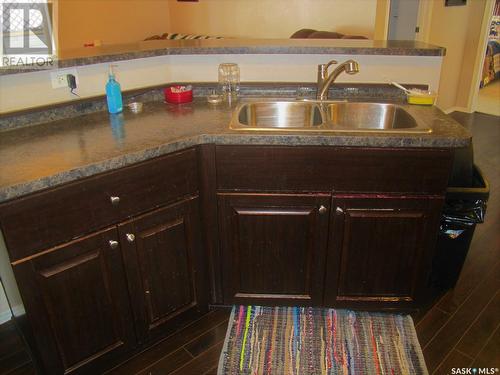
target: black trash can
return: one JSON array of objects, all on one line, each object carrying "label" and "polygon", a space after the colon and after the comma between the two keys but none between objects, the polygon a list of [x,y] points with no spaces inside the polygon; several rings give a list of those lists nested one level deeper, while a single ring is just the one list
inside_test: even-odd
[{"label": "black trash can", "polygon": [[449,289],[454,287],[458,279],[467,255],[474,232],[477,223],[484,223],[484,217],[486,210],[486,205],[489,195],[489,184],[479,168],[474,164],[471,186],[461,187],[450,187],[447,189],[445,205],[443,211],[437,243],[436,253],[433,264],[433,269],[431,275],[431,279],[432,285],[440,289]]}]

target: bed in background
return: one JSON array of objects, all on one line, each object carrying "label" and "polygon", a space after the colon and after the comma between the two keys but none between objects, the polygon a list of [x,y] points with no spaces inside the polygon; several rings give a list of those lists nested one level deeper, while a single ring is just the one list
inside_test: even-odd
[{"label": "bed in background", "polygon": [[500,79],[500,38],[499,34],[500,30],[500,16],[495,16],[493,17],[490,29],[489,38],[484,62],[483,67],[482,77],[481,78],[480,87],[483,87],[489,83],[497,79]]}]

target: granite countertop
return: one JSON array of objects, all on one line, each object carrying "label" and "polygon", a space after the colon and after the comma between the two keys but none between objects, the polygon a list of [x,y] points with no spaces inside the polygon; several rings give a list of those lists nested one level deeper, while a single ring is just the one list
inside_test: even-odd
[{"label": "granite countertop", "polygon": [[316,145],[339,146],[454,148],[469,146],[471,134],[458,123],[435,107],[413,106],[403,104],[418,122],[423,122],[434,130],[430,134],[391,134],[363,132],[357,133],[287,133],[239,132],[228,128],[233,107],[227,104],[209,105],[204,98],[198,98],[192,103],[180,105],[166,104],[158,101],[145,103],[143,113],[134,114],[127,110],[122,115],[110,115],[106,112],[99,112],[29,127],[0,132],[0,202],[15,198],[84,177],[118,168],[192,146],[206,143],[241,145],[255,144],[264,145]]},{"label": "granite countertop", "polygon": [[[445,48],[421,42],[412,41],[345,39],[246,39],[228,38],[226,39],[191,40],[155,40],[133,43],[58,51],[55,68],[64,68],[110,62],[168,55],[230,54],[336,54],[359,55],[392,55],[415,56],[445,56]],[[39,70],[26,67],[0,67],[0,75],[14,74],[30,72]]]}]

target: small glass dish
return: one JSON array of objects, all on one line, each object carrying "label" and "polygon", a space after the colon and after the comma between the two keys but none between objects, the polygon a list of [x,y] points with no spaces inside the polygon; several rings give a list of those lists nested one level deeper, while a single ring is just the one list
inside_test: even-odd
[{"label": "small glass dish", "polygon": [[207,102],[211,104],[218,104],[222,102],[223,100],[223,96],[220,95],[215,93],[212,93],[207,96]]},{"label": "small glass dish", "polygon": [[137,114],[142,112],[143,108],[143,103],[139,102],[131,102],[133,103],[129,103],[127,106],[130,110],[132,113]]}]

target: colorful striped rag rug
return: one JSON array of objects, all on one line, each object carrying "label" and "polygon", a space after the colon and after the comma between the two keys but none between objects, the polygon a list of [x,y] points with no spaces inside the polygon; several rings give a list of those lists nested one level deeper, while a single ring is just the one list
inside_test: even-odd
[{"label": "colorful striped rag rug", "polygon": [[248,374],[262,375],[266,374],[283,375],[347,374],[383,375],[428,374],[411,316],[381,313],[302,307],[280,307],[234,306],[231,315],[224,345],[219,362],[218,375]]}]

